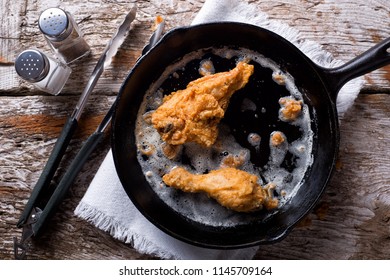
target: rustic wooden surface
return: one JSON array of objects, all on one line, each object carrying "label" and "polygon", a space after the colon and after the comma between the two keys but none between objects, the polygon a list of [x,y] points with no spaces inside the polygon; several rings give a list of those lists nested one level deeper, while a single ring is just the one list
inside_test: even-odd
[{"label": "rustic wooden surface", "polygon": [[[95,128],[113,101],[122,81],[140,53],[151,31],[154,18],[158,13],[166,19],[168,29],[190,23],[203,4],[204,0],[180,1],[176,0],[126,1],[98,1],[0,0],[0,259],[13,259],[12,237],[21,235],[21,230],[16,228],[16,223],[39,176],[66,118],[72,111],[80,93],[100,54],[121,18],[135,1],[138,6],[138,13],[129,36],[119,51],[111,66],[102,76],[92,96],[82,117],[80,128],[71,144],[71,151],[66,157],[65,165],[78,150],[85,139]],[[337,169],[318,206],[282,242],[261,247],[254,259],[390,259],[390,128],[390,65],[365,76],[365,85],[355,104],[342,120],[340,154]],[[388,0],[322,0],[250,1],[269,14],[270,18],[282,21],[300,30],[303,38],[316,41],[337,58],[346,61],[390,35],[390,5]],[[87,188],[109,147],[109,134],[93,154],[77,178],[68,196],[53,219],[47,232],[32,244],[32,250],[29,254],[29,259],[148,259],[154,257],[139,253],[130,246],[113,239],[110,235],[75,217],[73,211]],[[13,66],[14,57],[22,50],[33,46],[43,50],[49,51],[37,28],[37,21],[40,11],[48,7],[58,5],[73,13],[93,51],[91,55],[72,67],[73,72],[61,95],[54,97],[36,90],[16,77]],[[61,165],[60,174],[65,169]]]}]

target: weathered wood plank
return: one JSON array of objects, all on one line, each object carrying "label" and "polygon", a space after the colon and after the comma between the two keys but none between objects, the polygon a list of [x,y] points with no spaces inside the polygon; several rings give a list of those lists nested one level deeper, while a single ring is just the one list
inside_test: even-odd
[{"label": "weathered wood plank", "polygon": [[[5,224],[0,227],[4,248],[0,248],[0,258],[10,258],[12,235],[20,236],[20,230],[16,230],[16,222],[30,195],[31,190],[38,179],[43,167],[66,120],[75,105],[75,99],[71,96],[66,97],[37,96],[33,97],[10,97],[0,99],[1,111],[0,137],[1,141],[0,152],[0,187],[1,199],[0,214]],[[105,139],[91,157],[73,186],[78,187],[71,191],[71,199],[66,200],[50,228],[48,238],[52,238],[53,233],[57,231],[52,229],[58,225],[54,222],[58,219],[67,222],[58,224],[59,228],[63,228],[64,232],[59,231],[59,238],[65,240],[60,242],[64,256],[70,248],[77,248],[79,242],[90,235],[83,230],[78,231],[82,237],[70,246],[66,240],[70,237],[65,231],[72,233],[73,227],[83,228],[85,224],[75,219],[73,211],[86,189],[109,147],[109,138],[107,134]],[[65,158],[65,162],[61,164],[57,175],[53,181],[57,181],[71,159],[79,149],[83,140],[92,133],[113,101],[113,97],[98,96],[91,98],[86,110],[81,119],[79,127],[70,145],[68,153]],[[50,254],[51,241],[44,237],[41,242],[47,241],[40,253],[32,254],[41,258],[68,258]],[[87,242],[86,246],[92,246]]]},{"label": "weathered wood plank", "polygon": [[[19,1],[13,2],[15,9],[8,7],[8,1],[2,0],[2,6],[7,7],[2,14],[2,18],[8,17],[21,7],[25,7],[24,12],[15,15],[15,22],[3,22],[1,36],[3,44],[2,49],[7,63],[1,67],[2,71],[0,86],[0,95],[13,93],[14,94],[42,94],[27,83],[17,78],[12,63],[19,52],[27,48],[34,47],[50,54],[50,49],[39,31],[37,24],[40,12],[50,6],[59,6],[71,12],[74,16],[84,34],[86,40],[90,45],[92,51],[91,55],[78,62],[71,65],[73,71],[68,83],[63,90],[63,94],[80,94],[101,53],[120,22],[133,4],[126,1],[107,2],[74,0],[67,3],[55,2],[42,0],[30,2]],[[167,19],[166,31],[177,26],[189,24],[194,15],[200,8],[204,1],[164,1],[154,0],[152,1],[136,1],[138,9],[137,17],[132,25],[132,29],[127,39],[120,49],[111,66],[105,71],[96,87],[96,91],[105,94],[115,94],[118,90],[121,83],[141,52],[143,46],[147,41],[152,32],[152,28],[156,16],[160,14]],[[12,27],[9,31],[8,24]]]},{"label": "weathered wood plank", "polygon": [[[14,1],[0,0],[0,225],[0,259],[13,259],[12,237],[22,234],[15,226],[18,218],[25,205],[67,117],[72,111],[92,69],[120,19],[125,13],[130,5],[128,1],[90,1],[72,0],[68,2],[40,0],[34,1],[18,0]],[[255,259],[390,259],[390,249],[390,147],[390,113],[387,105],[390,101],[390,67],[385,67],[366,76],[365,92],[374,92],[378,94],[361,94],[352,109],[345,116],[341,124],[340,158],[335,174],[319,204],[308,217],[281,242],[273,245],[262,246],[256,255]],[[316,41],[337,58],[346,61],[352,58],[388,36],[390,5],[387,0],[327,0],[309,1],[297,0],[275,1],[248,1],[269,14],[270,18],[280,20],[300,30],[303,38]],[[92,54],[76,64],[72,65],[73,73],[62,94],[54,97],[35,90],[29,85],[16,78],[12,62],[17,53],[23,49],[32,46],[48,51],[48,47],[39,33],[36,25],[39,14],[47,6],[61,6],[73,13],[93,50]],[[55,216],[46,233],[34,245],[29,257],[35,259],[148,259],[152,257],[140,254],[135,250],[73,215],[73,211],[90,183],[109,147],[109,135],[104,140],[93,154],[77,178],[67,198]],[[200,0],[184,1],[178,0],[135,1],[138,6],[138,14],[128,38],[120,49],[110,68],[103,74],[81,120],[80,128],[71,143],[70,150],[59,170],[61,174],[86,137],[91,133],[112,103],[121,83],[141,51],[151,32],[151,28],[156,14],[161,14],[167,21],[167,29],[190,24],[204,1]]]},{"label": "weathered wood plank", "polygon": [[273,258],[302,259],[389,259],[390,255],[390,159],[390,149],[388,143],[390,143],[390,110],[386,104],[390,99],[389,95],[363,95],[359,96],[355,105],[347,114],[341,124],[341,138],[339,160],[336,171],[321,201],[311,214],[283,241],[274,245],[262,247],[256,257],[266,259]]},{"label": "weathered wood plank", "polygon": [[[256,257],[260,259],[278,258],[305,259],[389,258],[390,246],[388,239],[390,235],[389,219],[390,191],[389,148],[390,132],[389,109],[390,95],[384,94],[367,95],[361,94],[352,109],[348,112],[341,124],[341,135],[340,158],[337,170],[321,201],[314,211],[282,242],[272,245],[262,246]],[[65,117],[56,113],[63,104],[72,103],[71,97],[43,97],[17,97],[1,98],[8,100],[7,106],[0,105],[0,138],[2,144],[0,150],[0,194],[0,212],[2,224],[0,231],[3,246],[0,250],[0,258],[12,258],[12,237],[21,233],[14,226],[29,196],[31,188],[38,178]],[[107,136],[99,150],[94,153],[76,180],[70,194],[56,215],[49,229],[39,241],[34,244],[34,250],[30,257],[44,259],[120,259],[151,258],[140,254],[127,245],[123,244],[85,222],[74,217],[73,211],[92,179],[109,146],[109,140]],[[86,131],[77,134],[72,144],[71,156],[80,146],[82,141],[93,129],[113,98],[104,98],[100,103],[101,97],[91,100],[84,119]],[[46,123],[37,122],[42,116],[42,107],[45,107]],[[12,118],[8,118],[9,112],[14,107],[16,112]],[[18,109],[21,104],[25,104],[25,110]]]},{"label": "weathered wood plank", "polygon": [[[340,60],[347,61],[366,50],[374,44],[388,37],[390,8],[388,1],[384,0],[358,0],[352,2],[348,0],[310,1],[291,0],[289,1],[250,1],[269,14],[271,19],[276,19],[286,23],[301,31],[303,39],[314,40]],[[167,30],[174,27],[185,25],[189,25],[204,1],[200,0],[188,1],[160,1],[156,0],[148,1],[136,1],[139,8],[137,19],[134,24],[130,38],[122,48],[119,54],[120,63],[113,64],[119,68],[107,70],[97,87],[97,91],[105,93],[118,91],[119,83],[123,79],[138,55],[143,45],[147,41],[156,13],[163,15],[167,21]],[[71,94],[78,94],[86,82],[87,77],[86,73],[91,73],[98,57],[116,27],[117,23],[126,12],[130,4],[125,1],[109,2],[102,2],[73,0],[68,3],[50,2],[50,6],[59,5],[73,13],[92,48],[92,55],[72,66],[73,72],[70,81],[64,89],[64,93]],[[37,27],[37,22],[40,11],[49,6],[45,0],[41,0],[32,2],[19,0],[10,2],[2,0],[3,22],[0,34],[2,55],[7,63],[11,63],[19,52],[24,49],[33,46],[48,52],[49,49]],[[29,94],[31,89],[29,85],[17,79],[12,65],[3,65],[0,69],[3,78],[0,84],[0,95],[6,90],[21,94]],[[380,88],[390,90],[390,68],[386,67],[367,75],[365,87],[373,89]]]},{"label": "weathered wood plank", "polygon": [[[390,3],[386,0],[353,1],[345,0],[312,0],[308,1],[302,0],[291,0],[287,1],[259,1],[258,5],[264,11],[273,19],[280,20],[301,31],[302,38],[315,41],[322,45],[324,49],[330,52],[336,58],[346,62],[360,54],[371,47],[376,43],[389,37],[390,21],[389,22],[390,10]],[[366,76],[366,80],[365,87],[372,90],[384,87],[387,91],[390,87],[390,67],[388,66],[371,73]]]},{"label": "weathered wood plank", "polygon": [[0,9],[1,13],[0,18],[0,92],[3,90],[17,88],[19,84],[15,72],[13,68],[14,54],[12,50],[17,49],[20,43],[21,31],[21,27],[24,25],[23,16],[26,12],[25,7],[20,1],[14,1],[0,0]]}]

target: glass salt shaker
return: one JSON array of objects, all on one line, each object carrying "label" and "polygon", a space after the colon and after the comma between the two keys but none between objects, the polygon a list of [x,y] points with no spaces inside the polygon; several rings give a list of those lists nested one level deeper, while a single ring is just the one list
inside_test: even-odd
[{"label": "glass salt shaker", "polygon": [[86,55],[90,52],[90,47],[84,39],[82,34],[72,15],[70,13],[58,8],[49,8],[42,12],[38,21],[39,28],[44,35],[49,45],[55,52],[58,55],[68,64]]},{"label": "glass salt shaker", "polygon": [[54,95],[58,95],[64,86],[71,73],[71,68],[55,59],[48,56],[37,50],[29,49],[20,53],[16,59],[15,64],[15,68],[18,75],[23,79],[31,83],[40,90],[50,93]]}]

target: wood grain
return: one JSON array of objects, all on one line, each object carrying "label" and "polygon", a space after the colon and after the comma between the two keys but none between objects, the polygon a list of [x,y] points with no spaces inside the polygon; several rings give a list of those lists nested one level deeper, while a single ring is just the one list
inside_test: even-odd
[{"label": "wood grain", "polygon": [[390,200],[390,150],[388,144],[390,139],[389,124],[390,109],[384,106],[390,99],[390,95],[370,95],[362,94],[342,121],[340,129],[341,139],[337,169],[324,195],[317,206],[286,239],[277,244],[269,246],[263,246],[255,257],[267,259],[271,258],[306,259],[388,259],[390,255],[390,214],[389,210]]},{"label": "wood grain", "polygon": [[[335,259],[390,258],[390,244],[387,239],[390,235],[390,214],[389,210],[390,200],[390,160],[388,156],[390,152],[388,145],[390,138],[389,108],[383,105],[390,102],[390,96],[386,94],[361,94],[352,109],[348,112],[341,124],[341,138],[339,162],[335,173],[321,201],[311,214],[281,242],[273,245],[262,246],[255,257],[259,259],[285,258],[290,259]],[[34,121],[25,121],[22,126],[14,127],[8,122],[1,122],[1,135],[2,143],[0,165],[1,172],[0,183],[2,227],[0,227],[4,248],[0,248],[2,258],[12,258],[12,237],[20,233],[15,228],[16,221],[29,195],[29,189],[38,178],[42,166],[52,146],[56,134],[42,127],[40,134],[30,133],[38,128]],[[41,239],[34,244],[34,250],[30,258],[65,259],[102,259],[151,258],[139,254],[129,246],[115,240],[108,235],[81,220],[74,217],[73,211],[89,184],[109,146],[108,136],[98,150],[94,153],[78,177],[68,197],[55,217],[48,230]],[[101,108],[91,107],[86,122],[99,118]],[[84,136],[80,133],[71,144],[75,150],[79,147]],[[53,109],[52,116],[55,131],[57,121]],[[53,99],[52,104],[61,104]],[[38,108],[41,103],[35,102]],[[17,98],[21,101],[26,98]]]},{"label": "wood grain", "polygon": [[[137,3],[138,13],[129,35],[109,68],[102,76],[88,104],[70,148],[55,180],[57,181],[87,136],[93,131],[112,103],[120,85],[135,62],[149,36],[156,14],[162,15],[167,20],[167,29],[189,24],[203,4],[202,0],[181,1],[177,0],[125,1],[83,1],[79,0],[55,1],[0,0],[0,249],[0,259],[13,259],[12,237],[21,235],[21,230],[16,228],[16,223],[40,174],[66,119],[71,113],[84,86],[102,50],[131,3]],[[390,259],[390,122],[390,66],[366,75],[364,88],[352,108],[342,119],[340,128],[341,138],[339,158],[335,174],[316,208],[281,242],[260,247],[254,259]],[[387,0],[326,0],[248,1],[267,13],[272,18],[286,23],[301,31],[302,38],[318,42],[336,58],[347,61],[389,36],[389,23],[390,6]],[[29,259],[150,259],[155,257],[141,254],[128,245],[120,242],[83,220],[76,218],[73,212],[86,190],[110,146],[109,132],[79,174],[69,194],[42,237],[34,241]],[[74,15],[93,51],[90,56],[71,66],[73,71],[69,81],[60,96],[52,96],[41,92],[17,78],[13,66],[13,60],[19,51],[32,46],[49,51],[36,25],[39,14],[45,7],[58,5],[65,8]]]},{"label": "wood grain", "polygon": [[[376,43],[388,37],[390,6],[386,0],[356,1],[343,0],[315,1],[289,0],[291,1],[251,1],[268,14],[271,19],[277,19],[299,30],[303,39],[316,41],[337,58],[346,62],[363,52]],[[150,34],[154,19],[157,14],[163,15],[167,20],[167,30],[182,25],[189,25],[204,1],[154,0],[150,1],[137,1],[138,15],[129,38],[122,48],[118,55],[119,64],[114,62],[112,67],[105,72],[96,88],[97,92],[117,92],[120,83],[113,81],[121,81],[133,64]],[[82,74],[91,72],[98,57],[117,25],[128,9],[129,3],[119,1],[115,4],[109,2],[105,3],[87,2],[76,0],[58,4],[73,13],[93,51],[90,57],[85,58],[82,64],[74,65],[72,77],[64,90],[64,94],[78,94],[85,83],[87,76]],[[11,63],[19,52],[26,48],[33,47],[49,52],[49,48],[45,42],[37,27],[37,21],[40,13],[48,4],[43,0],[34,2],[12,1],[0,0],[3,13],[0,37],[1,56],[7,63]],[[31,94],[31,87],[17,78],[12,65],[2,65],[0,75],[8,78],[0,80],[0,96],[4,91],[22,94]],[[367,74],[365,87],[372,90],[380,88],[386,91],[390,91],[390,66]],[[56,5],[50,1],[50,5]]]}]

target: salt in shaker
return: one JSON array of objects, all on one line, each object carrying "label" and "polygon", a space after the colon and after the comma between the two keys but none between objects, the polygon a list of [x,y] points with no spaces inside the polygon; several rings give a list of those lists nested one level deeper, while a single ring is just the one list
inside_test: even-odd
[{"label": "salt in shaker", "polygon": [[64,64],[48,56],[37,50],[30,49],[24,51],[17,56],[15,63],[15,68],[18,75],[25,80],[31,83],[39,89],[46,92],[56,95],[59,94],[69,77],[71,72],[71,68]]},{"label": "salt in shaker", "polygon": [[40,29],[50,46],[66,63],[70,63],[86,55],[90,52],[90,48],[84,39],[82,34],[72,15],[70,13],[58,8],[49,8],[42,12],[39,18],[38,23]]}]

